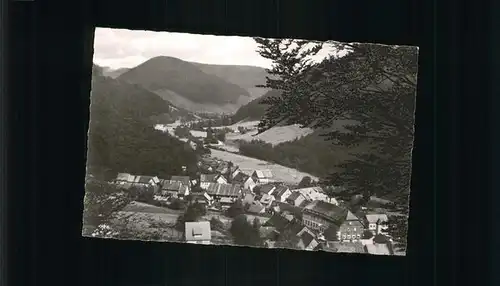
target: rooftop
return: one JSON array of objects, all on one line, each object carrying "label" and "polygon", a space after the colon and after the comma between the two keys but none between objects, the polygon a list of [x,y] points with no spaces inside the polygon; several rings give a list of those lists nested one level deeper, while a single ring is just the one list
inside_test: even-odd
[{"label": "rooftop", "polygon": [[343,218],[346,214],[346,210],[333,204],[318,200],[316,200],[312,202],[305,206],[304,211],[307,211],[323,215],[323,216],[334,219],[339,219]]},{"label": "rooftop", "polygon": [[292,194],[286,199],[294,201],[301,196],[304,196],[299,192],[292,192]]},{"label": "rooftop", "polygon": [[369,244],[365,245],[367,253],[377,255],[390,255],[390,251],[389,248],[387,244]]},{"label": "rooftop", "polygon": [[388,221],[388,216],[385,214],[367,214],[366,216],[366,220],[370,223],[375,223],[384,222]]},{"label": "rooftop", "polygon": [[254,173],[258,178],[272,178],[273,176],[271,170],[267,169],[263,169],[259,170],[255,170]]},{"label": "rooftop", "polygon": [[189,185],[190,183],[190,177],[188,176],[171,176],[170,180],[173,181],[178,181],[182,182],[186,185]]},{"label": "rooftop", "polygon": [[208,188],[207,186],[206,190],[209,195],[224,196],[228,196],[235,197],[239,196],[241,189],[242,188],[238,185],[224,184],[213,183],[209,183]]},{"label": "rooftop", "polygon": [[210,222],[206,221],[201,221],[203,222],[186,222],[185,225],[185,236],[187,241],[212,240],[211,239],[211,233]]},{"label": "rooftop", "polygon": [[220,175],[218,174],[201,174],[200,177],[200,182],[215,182]]}]

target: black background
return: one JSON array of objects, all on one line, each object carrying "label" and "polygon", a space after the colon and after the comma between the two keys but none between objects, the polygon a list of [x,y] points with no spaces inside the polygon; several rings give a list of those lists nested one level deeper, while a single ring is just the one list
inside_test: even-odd
[{"label": "black background", "polygon": [[[488,77],[480,74],[493,66],[489,58],[492,48],[485,40],[490,27],[481,12],[492,11],[490,7],[455,2],[447,4],[431,1],[386,0],[382,1],[230,0],[225,1],[203,0],[152,0],[48,1],[37,0],[3,3],[9,17],[2,31],[6,33],[6,72],[2,87],[2,121],[5,125],[3,140],[7,144],[7,169],[3,171],[7,201],[2,196],[1,203],[7,207],[8,241],[2,240],[2,250],[7,249],[8,259],[1,262],[9,268],[0,277],[9,285],[240,285],[446,285],[490,285],[489,259],[492,237],[490,221],[495,218],[488,209],[492,202],[488,167],[490,156],[490,85],[484,82]],[[95,26],[133,29],[162,30],[193,33],[296,38],[415,45],[420,46],[420,58],[409,238],[409,249],[405,258],[225,247],[89,239],[81,237],[81,223],[90,83],[94,30]]]}]

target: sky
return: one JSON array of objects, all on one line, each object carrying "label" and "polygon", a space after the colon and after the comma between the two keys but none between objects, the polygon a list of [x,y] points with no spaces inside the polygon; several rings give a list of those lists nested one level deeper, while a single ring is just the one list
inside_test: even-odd
[{"label": "sky", "polygon": [[[94,43],[94,63],[104,67],[109,67],[113,69],[134,67],[156,56],[169,56],[192,62],[226,65],[248,65],[269,68],[272,62],[260,56],[256,51],[257,45],[251,37],[202,35],[183,33],[160,32],[104,28],[96,28]],[[318,53],[314,60],[319,60],[335,52],[331,47],[327,47]]]}]

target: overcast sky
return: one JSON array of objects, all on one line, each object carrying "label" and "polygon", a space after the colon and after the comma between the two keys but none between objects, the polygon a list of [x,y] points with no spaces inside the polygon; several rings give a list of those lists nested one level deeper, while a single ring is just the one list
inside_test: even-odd
[{"label": "overcast sky", "polygon": [[[270,61],[261,57],[256,51],[257,45],[252,38],[247,37],[225,36],[201,35],[182,33],[156,32],[148,31],[102,28],[97,28],[95,33],[94,46],[94,62],[98,65],[115,69],[124,67],[128,68],[136,66],[153,57],[160,56],[170,56],[193,62],[228,65],[243,65],[258,66],[267,68],[271,65]],[[315,57],[320,60],[334,51],[330,48],[325,48]]]}]

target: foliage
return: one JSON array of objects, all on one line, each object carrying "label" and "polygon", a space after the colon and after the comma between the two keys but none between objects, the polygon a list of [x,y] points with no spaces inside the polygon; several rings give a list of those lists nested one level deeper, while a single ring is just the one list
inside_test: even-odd
[{"label": "foliage", "polygon": [[[280,96],[269,98],[264,101],[269,107],[259,126],[260,133],[279,124],[299,124],[317,129],[324,130],[325,139],[349,147],[367,143],[372,147],[370,152],[357,153],[353,158],[339,165],[344,170],[323,178],[325,184],[344,186],[366,196],[373,194],[380,195],[392,193],[398,195],[398,204],[407,210],[411,169],[411,153],[414,128],[414,117],[418,50],[410,47],[356,44],[327,43],[340,51],[345,51],[347,55],[340,57],[332,56],[319,63],[313,63],[309,59],[321,49],[323,44],[304,41],[278,40],[256,38],[260,55],[274,62],[266,82],[265,87],[281,91]],[[388,231],[403,248],[406,244],[407,219],[403,216],[391,218]],[[357,120],[358,124],[346,128],[351,132],[343,133],[330,128],[335,122],[343,119]]]},{"label": "foliage", "polygon": [[169,206],[169,208],[176,210],[182,210],[186,209],[186,205],[184,201],[180,199],[176,198],[173,198]]},{"label": "foliage", "polygon": [[300,238],[294,233],[290,230],[286,228],[283,232],[278,235],[278,238],[275,244],[275,246],[280,248],[295,249],[299,249],[298,244],[300,240]]},{"label": "foliage", "polygon": [[188,127],[183,125],[180,125],[175,128],[174,133],[177,137],[184,138],[190,138],[191,136],[191,135],[190,131]]},{"label": "foliage", "polygon": [[184,227],[186,222],[193,222],[198,221],[199,218],[206,214],[206,210],[204,205],[197,203],[193,203],[189,205],[188,206],[183,214],[178,217],[176,223],[175,228],[179,231],[184,231]]},{"label": "foliage", "polygon": [[237,200],[227,209],[226,214],[227,216],[231,218],[234,218],[240,215],[245,213],[245,206],[244,206],[242,201],[241,200]]},{"label": "foliage", "polygon": [[242,214],[235,217],[231,223],[230,232],[233,238],[233,242],[238,245],[253,246],[262,246],[263,242],[260,237],[259,229],[254,228],[252,224],[248,222],[247,217]]},{"label": "foliage", "polygon": [[[326,141],[316,132],[314,133],[292,141],[278,144],[274,146],[261,140],[253,140],[249,142],[239,141],[239,152],[246,156],[272,162],[299,170],[320,177],[326,177],[333,172],[341,170],[337,165],[353,157],[348,150],[342,146],[338,146]],[[365,147],[361,145],[354,148],[360,152],[366,151]]]},{"label": "foliage", "polygon": [[373,237],[373,233],[369,230],[365,230],[363,233],[363,239],[371,239]]},{"label": "foliage", "polygon": [[262,103],[267,98],[279,95],[279,91],[273,90],[267,91],[267,93],[260,97],[251,101],[245,105],[241,106],[233,116],[232,119],[233,122],[238,122],[244,120],[260,120],[265,114],[269,105]]},{"label": "foliage", "polygon": [[[344,171],[335,173],[325,179],[325,183],[346,186],[359,192],[381,193],[396,192],[407,197],[410,178],[410,160],[412,144],[417,70],[417,49],[409,47],[355,44],[327,43],[337,49],[348,53],[342,57],[331,56],[320,63],[310,62],[310,56],[314,55],[322,48],[323,44],[314,42],[256,38],[260,55],[273,61],[265,86],[281,92],[280,96],[266,99],[265,102],[269,107],[259,126],[260,133],[279,124],[296,124],[324,130],[325,139],[338,142],[348,147],[369,143],[372,147],[372,151],[358,154],[347,162],[340,165]],[[358,120],[358,125],[347,127],[350,132],[344,133],[330,129],[334,122],[343,119]]]},{"label": "foliage", "polygon": [[407,214],[402,216],[389,216],[388,222],[382,224],[387,226],[386,232],[393,238],[395,248],[396,248],[402,251],[406,251],[407,245],[408,218]]},{"label": "foliage", "polygon": [[130,198],[113,185],[109,183],[92,180],[88,180],[85,186],[86,191],[84,200],[83,223],[84,226],[98,227],[100,225],[104,224],[112,213],[130,202]]},{"label": "foliage", "polygon": [[119,172],[126,172],[134,174],[154,174],[160,177],[165,177],[182,172],[182,166],[187,166],[189,172],[196,172],[197,154],[185,144],[174,137],[153,129],[150,117],[168,112],[169,108],[168,104],[156,95],[136,86],[108,78],[95,76],[93,79],[91,112],[89,129],[88,158],[89,171],[100,169],[112,170],[115,175]]},{"label": "foliage", "polygon": [[223,222],[217,218],[216,217],[212,217],[210,221],[211,229],[218,230],[224,230],[224,226],[225,227]]},{"label": "foliage", "polygon": [[312,178],[309,176],[304,176],[300,182],[299,181],[298,187],[301,188],[311,187],[312,185]]}]

